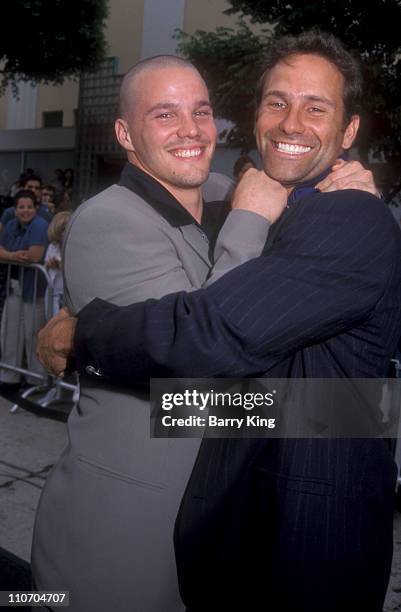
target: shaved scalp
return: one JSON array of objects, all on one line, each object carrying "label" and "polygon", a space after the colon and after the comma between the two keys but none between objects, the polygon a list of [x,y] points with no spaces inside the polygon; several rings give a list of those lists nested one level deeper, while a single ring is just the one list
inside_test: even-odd
[{"label": "shaved scalp", "polygon": [[193,64],[186,60],[177,56],[171,55],[157,55],[140,61],[133,66],[125,75],[121,83],[119,98],[119,117],[126,119],[135,103],[136,87],[136,81],[142,73],[156,69],[171,67],[178,67],[191,69],[201,78],[200,74]]}]

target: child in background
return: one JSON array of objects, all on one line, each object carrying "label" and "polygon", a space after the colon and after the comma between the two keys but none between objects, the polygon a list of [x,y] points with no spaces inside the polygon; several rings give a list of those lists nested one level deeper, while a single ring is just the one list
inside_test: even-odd
[{"label": "child in background", "polygon": [[52,282],[53,289],[52,316],[58,313],[62,306],[63,296],[63,280],[61,266],[61,247],[64,234],[66,227],[71,216],[71,213],[67,211],[56,213],[49,225],[48,232],[48,238],[50,243],[46,252],[45,259],[45,264]]}]

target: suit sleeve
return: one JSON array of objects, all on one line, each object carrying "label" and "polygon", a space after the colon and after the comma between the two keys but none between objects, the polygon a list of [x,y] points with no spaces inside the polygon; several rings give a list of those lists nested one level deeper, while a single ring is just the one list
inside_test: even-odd
[{"label": "suit sleeve", "polygon": [[260,215],[246,210],[237,209],[230,211],[218,235],[214,251],[214,265],[206,281],[203,286],[206,287],[213,283],[232,269],[247,261],[260,255],[265,244],[270,225],[269,221]]},{"label": "suit sleeve", "polygon": [[[68,227],[63,254],[66,304],[71,312],[75,314],[97,296],[117,305],[123,306],[150,298],[159,298],[169,293],[180,291],[193,291],[201,285],[202,276],[193,274],[193,270],[187,270],[186,260],[192,255],[195,260],[199,255],[184,243],[187,250],[183,255],[182,240],[179,228],[173,228],[163,219],[152,211],[128,205],[117,207],[115,211],[108,204],[113,195],[119,196],[118,191],[98,203],[88,202],[78,209]],[[235,266],[261,253],[266,240],[269,224],[261,215],[240,211],[234,211],[229,214],[216,243],[214,261],[206,281],[208,285]],[[198,231],[197,240],[203,241]],[[207,259],[207,247],[203,252]]]},{"label": "suit sleeve", "polygon": [[122,384],[132,384],[139,379],[173,376],[182,377],[250,376],[265,372],[288,356],[306,346],[321,342],[363,323],[370,315],[385,291],[392,259],[395,253],[394,225],[382,203],[365,193],[353,191],[312,195],[288,212],[272,245],[261,257],[248,262],[231,271],[209,287],[189,294],[181,292],[120,309],[97,299],[80,313],[75,346],[78,365],[82,369],[89,363],[95,365],[107,380]]}]

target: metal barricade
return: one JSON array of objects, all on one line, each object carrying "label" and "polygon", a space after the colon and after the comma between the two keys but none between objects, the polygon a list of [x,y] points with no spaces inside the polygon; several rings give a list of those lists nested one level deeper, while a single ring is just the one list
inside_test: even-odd
[{"label": "metal barricade", "polygon": [[[4,286],[5,291],[3,308],[1,315],[1,329],[0,338],[1,342],[0,377],[2,382],[19,382],[21,376],[25,376],[28,386],[18,395],[21,399],[25,400],[33,395],[38,396],[34,403],[43,408],[49,407],[51,403],[60,399],[64,389],[72,393],[72,402],[76,403],[78,395],[78,385],[66,382],[47,373],[38,361],[36,355],[36,338],[38,330],[52,317],[53,293],[53,283],[45,267],[39,264],[31,264],[8,262],[0,259],[0,264],[6,267]],[[15,412],[18,407],[18,402],[11,407],[11,412]]]}]

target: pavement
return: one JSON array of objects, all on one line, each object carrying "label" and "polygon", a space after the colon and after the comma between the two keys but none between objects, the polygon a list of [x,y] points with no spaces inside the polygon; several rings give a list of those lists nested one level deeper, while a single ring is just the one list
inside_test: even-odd
[{"label": "pavement", "polygon": [[47,474],[60,455],[67,442],[67,432],[65,423],[39,417],[20,408],[15,414],[10,414],[11,403],[0,397],[0,546],[25,560],[29,561],[34,518],[37,505]]},{"label": "pavement", "polygon": [[[48,473],[67,443],[67,432],[65,423],[41,417],[21,409],[14,414],[9,414],[11,403],[0,396],[0,547],[29,562],[35,512],[41,491]],[[391,578],[383,612],[401,612],[401,514],[395,511],[394,532],[394,554]]]}]

